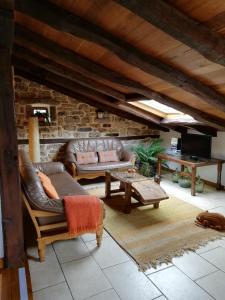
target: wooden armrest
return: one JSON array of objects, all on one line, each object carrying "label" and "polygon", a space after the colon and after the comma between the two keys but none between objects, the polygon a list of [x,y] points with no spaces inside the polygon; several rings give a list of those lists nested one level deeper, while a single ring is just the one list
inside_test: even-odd
[{"label": "wooden armrest", "polygon": [[50,212],[38,210],[32,210],[32,214],[36,217],[51,217],[61,215],[60,213]]}]

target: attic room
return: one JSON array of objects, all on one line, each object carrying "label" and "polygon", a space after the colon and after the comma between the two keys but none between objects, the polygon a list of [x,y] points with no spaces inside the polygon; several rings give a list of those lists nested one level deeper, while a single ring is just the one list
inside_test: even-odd
[{"label": "attic room", "polygon": [[0,0],[0,76],[2,83],[0,87],[0,185],[0,300],[107,300],[224,299],[225,287],[225,79],[225,0],[63,0]]}]

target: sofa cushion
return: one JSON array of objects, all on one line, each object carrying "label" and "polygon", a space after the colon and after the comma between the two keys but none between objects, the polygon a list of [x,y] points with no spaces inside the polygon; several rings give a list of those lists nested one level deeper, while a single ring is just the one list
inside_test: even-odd
[{"label": "sofa cushion", "polygon": [[100,163],[109,162],[118,162],[119,160],[117,153],[117,151],[115,150],[111,150],[107,151],[100,151],[98,152],[99,156],[99,161]]},{"label": "sofa cushion", "polygon": [[46,193],[51,199],[59,199],[59,196],[55,188],[51,182],[50,178],[45,174],[39,171],[37,173],[39,178]]},{"label": "sofa cushion", "polygon": [[78,164],[88,164],[97,163],[98,161],[98,157],[96,152],[76,152],[76,159]]},{"label": "sofa cushion", "polygon": [[84,195],[88,194],[80,185],[80,184],[73,179],[65,170],[64,172],[53,174],[49,176],[53,185],[60,196],[61,197],[65,196],[66,195]]},{"label": "sofa cushion", "polygon": [[118,162],[107,162],[94,164],[78,165],[77,167],[78,173],[83,173],[96,172],[100,172],[108,170],[116,169],[127,168],[132,167],[132,163],[129,161],[120,161]]}]

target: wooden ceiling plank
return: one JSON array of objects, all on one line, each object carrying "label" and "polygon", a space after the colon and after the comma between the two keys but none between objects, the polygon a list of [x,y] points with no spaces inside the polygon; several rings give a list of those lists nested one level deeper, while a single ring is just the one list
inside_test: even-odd
[{"label": "wooden ceiling plank", "polygon": [[106,85],[102,84],[97,81],[72,70],[65,67],[47,58],[37,54],[36,53],[25,48],[17,45],[14,45],[13,52],[14,55],[19,58],[24,59],[38,66],[55,73],[55,74],[62,75],[70,80],[72,80],[82,85],[93,89],[104,94],[120,100],[125,100],[125,95],[122,93]]},{"label": "wooden ceiling plank", "polygon": [[[85,20],[78,16],[74,15],[60,7],[53,4],[48,1],[38,0],[16,0],[16,9],[20,12],[26,14],[59,30],[102,46],[108,49],[124,61],[139,68],[145,72],[155,76],[175,86],[183,89],[198,96],[211,105],[215,106],[224,111],[225,111],[225,97],[217,91],[194,78],[191,77],[179,70],[172,67],[149,55],[143,53],[126,42],[105,31],[96,25]],[[207,40],[209,36],[205,35],[205,40]],[[180,31],[184,30],[181,26]],[[167,15],[167,11],[165,11],[165,16]],[[216,43],[213,47],[216,48]]]},{"label": "wooden ceiling plank", "polygon": [[95,107],[106,110],[114,114],[119,116],[148,126],[153,129],[165,131],[168,131],[168,129],[161,126],[153,123],[150,121],[136,115],[132,113],[128,113],[124,110],[117,107],[111,103],[107,101],[97,100],[90,97],[86,95],[80,93],[75,89],[71,86],[68,87],[61,79],[59,80],[52,79],[51,77],[45,78],[37,73],[33,74],[29,69],[30,68],[25,69],[20,66],[16,66],[15,69],[16,74],[33,81],[37,82],[66,95],[79,100],[88,104]]},{"label": "wooden ceiling plank", "polygon": [[129,79],[88,59],[81,56],[68,49],[64,48],[58,44],[47,39],[42,36],[31,31],[22,26],[17,24],[15,31],[16,35],[15,39],[18,44],[35,51],[63,65],[67,65],[72,69],[90,78],[104,82],[114,83],[123,87],[129,88],[133,94],[127,97],[128,102],[129,101],[148,100],[153,99],[163,104],[173,107],[173,108],[192,116],[197,120],[216,127],[224,131],[225,125],[225,120],[220,119],[195,109],[192,107],[177,101],[172,98],[155,91],[135,81]]},{"label": "wooden ceiling plank", "polygon": [[185,14],[166,1],[160,0],[121,0],[115,0],[116,2],[125,7],[134,13],[161,30],[195,50],[208,59],[218,64],[225,66],[225,39],[214,31],[210,30],[210,28]]}]

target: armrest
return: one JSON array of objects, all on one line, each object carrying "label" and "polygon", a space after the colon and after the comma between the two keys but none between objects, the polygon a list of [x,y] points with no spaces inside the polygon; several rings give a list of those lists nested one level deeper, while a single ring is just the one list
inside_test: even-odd
[{"label": "armrest", "polygon": [[130,152],[126,150],[123,150],[123,161],[133,161],[136,157],[135,153]]},{"label": "armrest", "polygon": [[64,165],[60,162],[44,162],[42,163],[35,163],[33,164],[35,168],[44,173],[47,175],[55,174],[56,173],[60,173],[65,171],[65,169]]},{"label": "armrest", "polygon": [[65,161],[66,165],[69,165],[71,163],[75,163],[76,164],[77,163],[74,153],[70,151],[67,151],[66,154]]}]

